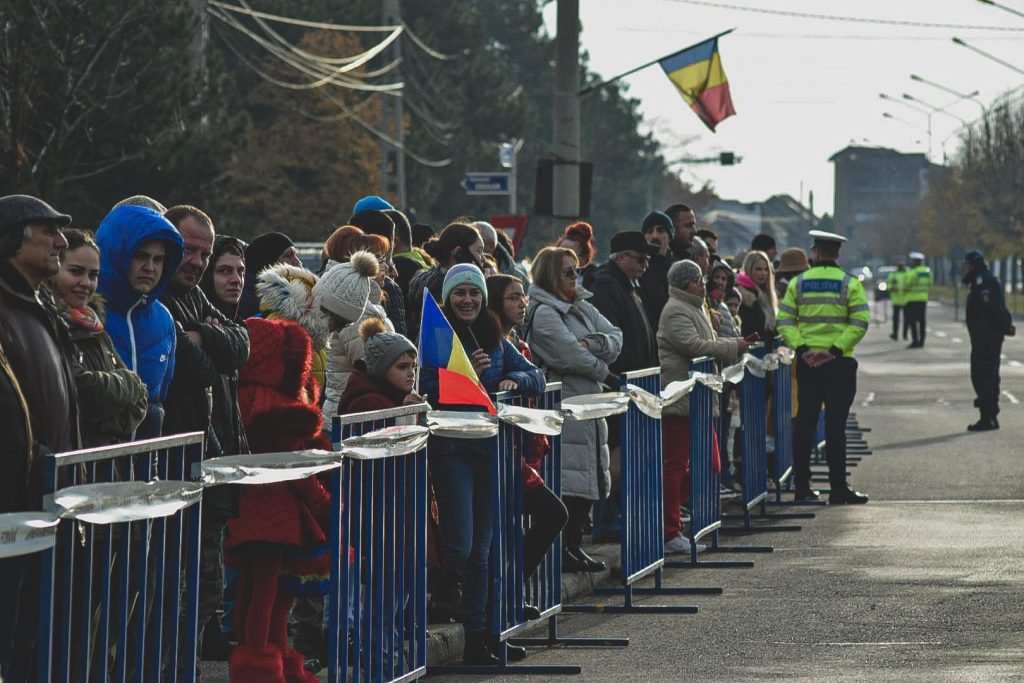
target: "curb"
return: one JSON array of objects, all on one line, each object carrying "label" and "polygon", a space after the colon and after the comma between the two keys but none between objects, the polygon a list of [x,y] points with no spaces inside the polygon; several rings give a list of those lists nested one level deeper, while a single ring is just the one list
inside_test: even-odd
[{"label": "curb", "polygon": [[[619,548],[617,544],[590,545],[585,548],[588,554],[605,562],[609,568],[601,572],[562,574],[562,590],[563,604],[568,603],[593,594],[596,586],[615,584],[620,574]],[[427,639],[427,665],[457,664],[461,662],[465,644],[463,625],[456,623],[447,624],[429,624]],[[538,621],[527,628],[524,633],[539,629],[546,629],[547,619]]]}]

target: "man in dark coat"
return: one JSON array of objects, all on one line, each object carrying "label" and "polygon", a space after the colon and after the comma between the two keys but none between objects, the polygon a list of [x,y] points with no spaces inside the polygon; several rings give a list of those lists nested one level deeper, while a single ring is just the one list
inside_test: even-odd
[{"label": "man in dark coat", "polygon": [[671,218],[665,213],[658,211],[651,211],[644,219],[640,230],[648,244],[657,247],[658,251],[650,255],[649,265],[639,280],[648,318],[656,335],[661,312],[668,300],[668,270],[672,263],[672,253],[670,247],[674,228]]},{"label": "man in dark coat", "polygon": [[671,255],[671,264],[677,261],[691,258],[690,248],[697,231],[697,222],[694,210],[686,204],[674,204],[664,211],[672,221],[674,230],[670,247]]},{"label": "man in dark coat", "polygon": [[658,247],[648,244],[641,232],[628,231],[617,233],[611,240],[611,255],[608,261],[599,268],[592,283],[593,303],[606,318],[623,332],[623,348],[616,361],[610,365],[611,371],[617,375],[627,371],[657,366],[658,358],[653,321],[649,319],[639,282]]},{"label": "man in dark coat", "polygon": [[[4,479],[4,494],[0,501],[0,512],[41,509],[41,490],[35,465],[44,453],[69,451],[80,447],[76,390],[68,354],[70,347],[66,329],[59,320],[51,301],[40,293],[41,284],[60,270],[60,252],[68,246],[61,230],[71,219],[40,200],[26,195],[13,195],[0,198],[0,345],[5,353],[3,410],[0,414],[0,433],[3,443],[0,477]],[[36,593],[38,558],[17,557],[0,560],[0,679],[15,681],[27,680],[34,656],[37,611],[33,605],[22,605],[22,597]]]},{"label": "man in dark coat", "polygon": [[[205,433],[205,459],[224,454],[212,425],[213,385],[236,373],[249,357],[248,329],[228,319],[212,305],[198,285],[211,258],[215,235],[212,220],[198,208],[183,205],[170,208],[164,216],[178,229],[185,243],[184,255],[168,289],[161,299],[174,318],[177,329],[175,373],[165,405],[166,412],[163,433],[167,435],[199,431]],[[227,519],[234,513],[236,493],[229,487],[217,487],[204,493],[200,549],[199,613],[199,643],[203,640],[205,628],[220,606],[223,589],[223,534]]]},{"label": "man in dark coat", "polygon": [[989,270],[981,253],[975,250],[968,253],[965,258],[965,274],[963,281],[969,288],[966,304],[966,322],[971,342],[970,369],[972,385],[976,394],[974,404],[980,411],[980,420],[967,427],[968,431],[986,431],[1000,428],[997,418],[999,411],[1001,347],[1006,335],[1015,336],[1015,328],[1012,322],[1012,316],[1006,308],[1002,284]]}]

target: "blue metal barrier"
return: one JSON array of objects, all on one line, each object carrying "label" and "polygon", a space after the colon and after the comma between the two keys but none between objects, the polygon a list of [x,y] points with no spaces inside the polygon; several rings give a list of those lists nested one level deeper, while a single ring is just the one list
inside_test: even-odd
[{"label": "blue metal barrier", "polygon": [[[598,594],[623,594],[624,605],[567,605],[562,609],[567,612],[642,613],[697,613],[696,605],[634,605],[633,594],[680,595],[715,593],[715,589],[662,587],[661,582],[664,563],[663,450],[661,421],[645,414],[631,401],[622,418],[620,507],[621,527],[620,547],[622,587],[596,588]],[[624,392],[630,383],[656,396],[660,393],[660,367],[623,373],[620,388]],[[632,585],[647,577],[654,577],[655,587],[641,588]]]},{"label": "blue metal barrier", "polygon": [[[328,649],[328,682],[337,683],[343,680],[382,683],[414,680],[426,674],[426,604],[427,450],[425,446],[412,454],[371,457],[344,456],[342,468],[332,473],[331,488],[336,514],[332,515],[329,550],[332,562],[327,603]],[[422,404],[334,417],[331,437],[336,449],[344,439],[396,425],[420,423],[429,406]]]},{"label": "blue metal barrier", "polygon": [[[742,515],[724,514],[722,519],[742,519],[742,527],[723,527],[720,531],[729,533],[759,531],[799,531],[802,527],[795,525],[753,526],[754,518],[762,520],[804,517],[807,513],[774,514],[769,516],[767,509],[768,490],[767,483],[766,425],[767,405],[766,378],[760,377],[748,367],[744,371],[744,377],[739,386],[742,429],[742,445],[741,454],[743,485],[741,500],[743,511]],[[764,360],[766,348],[760,343],[752,346],[748,352],[759,360]],[[758,506],[761,511],[756,514],[751,511]]]},{"label": "blue metal barrier", "polygon": [[[170,515],[153,519],[100,525],[65,519],[59,525],[55,547],[41,555],[39,632],[37,646],[37,681],[44,682],[91,681],[194,681],[196,677],[199,553],[201,502]],[[52,506],[53,495],[70,486],[115,482],[192,481],[194,468],[204,458],[201,432],[46,456],[43,464],[45,500]]]},{"label": "blue metal barrier", "polygon": [[[710,541],[704,553],[727,552],[771,552],[772,548],[725,546],[719,545],[719,530],[721,526],[720,476],[714,472],[713,455],[717,421],[714,417],[714,391],[698,381],[686,401],[690,400],[690,467],[691,515],[690,530],[687,536],[692,547],[689,560],[676,560],[666,561],[665,566],[675,568],[741,568],[754,566],[752,561],[729,561],[699,560],[696,543],[701,540]],[[714,360],[708,357],[700,357],[691,362],[691,372],[710,374],[715,372]],[[723,459],[722,465],[726,466],[724,454],[720,454]],[[724,396],[720,400],[721,404],[728,400]]]},{"label": "blue metal barrier", "polygon": [[[562,611],[562,542],[560,534],[535,572],[526,583],[526,601],[536,607],[541,614],[537,622],[547,620],[548,637],[520,637],[509,639],[510,643],[519,645],[574,646],[597,647],[617,647],[628,646],[630,640],[621,638],[580,638],[562,637],[558,635],[558,616]],[[539,473],[547,486],[557,496],[561,499],[561,435],[547,436],[549,446],[540,466]],[[544,395],[539,399],[537,407],[545,410],[558,411],[561,406],[561,383],[548,383]]]}]

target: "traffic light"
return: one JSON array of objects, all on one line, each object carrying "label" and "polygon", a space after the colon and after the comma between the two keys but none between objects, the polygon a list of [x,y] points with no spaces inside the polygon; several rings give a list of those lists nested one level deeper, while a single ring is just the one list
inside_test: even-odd
[{"label": "traffic light", "polygon": [[735,156],[734,152],[721,152],[719,157],[720,165],[725,166],[735,165]]}]

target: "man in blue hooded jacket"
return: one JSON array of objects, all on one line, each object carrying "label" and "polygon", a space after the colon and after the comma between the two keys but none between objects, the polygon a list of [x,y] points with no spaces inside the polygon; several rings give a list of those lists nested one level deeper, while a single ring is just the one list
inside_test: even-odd
[{"label": "man in blue hooded jacket", "polygon": [[182,257],[184,242],[177,229],[156,210],[139,206],[121,206],[111,211],[100,224],[96,238],[101,251],[101,263],[98,289],[107,301],[108,315],[106,329],[126,366],[139,375],[147,387],[149,406],[146,417],[135,432],[135,440],[161,436],[165,403],[174,373],[176,330],[173,318],[159,298],[170,282]]}]

